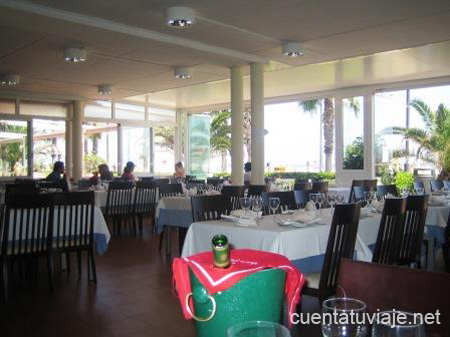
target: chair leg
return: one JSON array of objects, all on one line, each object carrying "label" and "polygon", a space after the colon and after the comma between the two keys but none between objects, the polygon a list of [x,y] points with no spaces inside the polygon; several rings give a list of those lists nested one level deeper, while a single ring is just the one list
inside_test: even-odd
[{"label": "chair leg", "polygon": [[82,268],[81,263],[82,265],[81,256],[81,251],[78,251],[77,254],[78,271],[78,273],[80,277],[82,272]]},{"label": "chair leg", "polygon": [[71,253],[67,252],[65,254],[66,261],[66,265],[67,273],[69,276],[71,269],[70,258],[70,254]]},{"label": "chair leg", "polygon": [[446,268],[446,270],[449,274],[450,272],[450,245],[449,243],[445,243],[442,247],[443,255]]},{"label": "chair leg", "polygon": [[47,257],[47,266],[48,270],[49,286],[50,290],[53,290],[53,256],[50,254],[48,254]]},{"label": "chair leg", "polygon": [[[93,278],[94,283],[97,284],[97,278],[95,260],[95,254],[93,246],[88,252],[88,261],[87,266],[88,264],[88,271],[90,275],[90,270],[92,270]],[[88,277],[88,282],[90,279],[90,277]]]},{"label": "chair leg", "polygon": [[185,228],[179,228],[179,253],[181,256],[185,238],[187,233],[187,229]]},{"label": "chair leg", "polygon": [[162,248],[163,240],[164,238],[165,228],[164,226],[163,230],[160,235],[159,240],[159,252],[161,252]]},{"label": "chair leg", "polygon": [[8,261],[4,260],[2,262],[2,277],[3,293],[4,301],[7,302],[8,298],[8,269],[7,262]]}]

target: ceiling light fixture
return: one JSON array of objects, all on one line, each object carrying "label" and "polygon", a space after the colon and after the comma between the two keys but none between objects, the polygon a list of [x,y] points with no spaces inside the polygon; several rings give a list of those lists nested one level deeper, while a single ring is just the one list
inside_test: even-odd
[{"label": "ceiling light fixture", "polygon": [[113,85],[104,84],[102,85],[98,85],[98,93],[102,95],[108,95],[112,94]]},{"label": "ceiling light fixture", "polygon": [[183,79],[192,78],[193,76],[193,69],[188,67],[178,67],[174,69],[174,75],[176,78]]},{"label": "ceiling light fixture", "polygon": [[0,84],[6,86],[15,86],[19,84],[20,82],[20,77],[19,75],[9,74],[4,74],[0,75]]},{"label": "ceiling light fixture", "polygon": [[168,8],[166,21],[167,25],[176,28],[184,28],[189,27],[193,25],[195,20],[195,12],[193,9],[186,7],[180,7],[172,7]]},{"label": "ceiling light fixture", "polygon": [[297,42],[284,42],[282,46],[282,51],[283,55],[291,57],[296,57],[303,56],[304,54],[304,48],[302,44]]},{"label": "ceiling light fixture", "polygon": [[87,53],[86,49],[82,48],[65,48],[64,51],[64,61],[70,63],[81,63],[86,61],[87,59]]}]

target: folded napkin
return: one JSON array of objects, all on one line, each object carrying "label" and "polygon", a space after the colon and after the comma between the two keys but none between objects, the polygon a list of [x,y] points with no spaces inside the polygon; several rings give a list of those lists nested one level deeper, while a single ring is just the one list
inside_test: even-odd
[{"label": "folded napkin", "polygon": [[308,212],[312,212],[316,211],[316,207],[314,203],[311,201],[309,201],[305,206],[305,211]]},{"label": "folded napkin", "polygon": [[262,212],[261,211],[257,213],[258,212],[250,211],[251,210],[247,211],[247,212],[241,209],[237,210],[235,210],[230,213],[231,216],[240,217],[246,216],[244,217],[249,218],[257,219],[257,218],[262,216]]},{"label": "folded napkin", "polygon": [[207,190],[205,194],[208,195],[212,196],[213,195],[220,195],[221,193],[219,191],[211,189],[212,190]]},{"label": "folded napkin", "polygon": [[374,215],[373,210],[373,208],[371,207],[366,206],[366,207],[361,208],[361,211],[360,216],[363,217],[370,217]]},{"label": "folded napkin", "polygon": [[382,213],[384,208],[384,201],[380,200],[381,201],[376,200],[375,199],[372,203],[373,206],[378,213]]},{"label": "folded napkin", "polygon": [[222,213],[221,218],[235,222],[238,226],[242,226],[246,227],[251,226],[257,226],[257,223],[256,218],[251,217],[247,216],[243,217],[241,216],[231,215],[227,215],[223,214]]},{"label": "folded napkin", "polygon": [[311,222],[315,219],[316,221],[314,212],[299,212],[292,216],[292,218],[293,220],[301,223],[305,223],[306,224]]}]

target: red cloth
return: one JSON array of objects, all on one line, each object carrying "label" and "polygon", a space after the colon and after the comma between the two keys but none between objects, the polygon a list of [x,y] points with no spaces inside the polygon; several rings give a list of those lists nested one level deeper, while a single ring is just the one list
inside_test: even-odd
[{"label": "red cloth", "polygon": [[231,266],[225,269],[213,267],[213,252],[203,252],[187,258],[175,258],[173,264],[173,279],[178,291],[178,296],[186,319],[191,319],[192,317],[187,310],[185,301],[188,294],[192,292],[188,270],[190,268],[209,293],[213,294],[227,289],[251,274],[266,269],[270,269],[279,268],[285,270],[286,274],[285,293],[288,305],[289,317],[294,313],[296,306],[300,299],[300,292],[305,282],[305,278],[300,272],[285,256],[268,252],[246,249],[231,249]]}]

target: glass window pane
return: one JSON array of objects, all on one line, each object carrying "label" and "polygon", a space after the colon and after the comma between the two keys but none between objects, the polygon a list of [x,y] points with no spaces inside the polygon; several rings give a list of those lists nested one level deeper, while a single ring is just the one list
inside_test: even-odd
[{"label": "glass window pane", "polygon": [[15,114],[15,100],[1,99],[0,100],[0,114]]},{"label": "glass window pane", "polygon": [[140,105],[125,104],[121,103],[116,103],[115,106],[115,114],[116,118],[120,119],[139,120],[145,120],[145,107]]},{"label": "glass window pane", "polygon": [[174,110],[151,107],[149,109],[149,120],[155,122],[167,122],[176,123],[176,111]]},{"label": "glass window pane", "polygon": [[195,176],[202,178],[206,177],[209,170],[210,148],[210,115],[191,115],[189,118],[189,164],[188,173]]},{"label": "glass window pane", "polygon": [[226,173],[226,175],[230,175],[231,171],[231,158],[230,154],[231,140],[231,111],[227,109],[218,111],[218,110],[210,112],[211,119],[210,126],[211,157],[209,164],[209,172],[211,176],[218,173]]},{"label": "glass window pane", "polygon": [[97,171],[98,165],[106,163],[111,171],[116,175],[118,174],[117,170],[118,156],[117,151],[118,149],[117,124],[97,123],[91,122],[93,123],[83,123],[83,139],[84,153],[83,176],[91,176],[93,172]]},{"label": "glass window pane", "polygon": [[68,111],[68,104],[53,103],[45,102],[24,101],[22,100],[19,107],[20,109],[20,114],[25,115],[39,116],[62,117],[67,117]]},{"label": "glass window pane", "polygon": [[0,120],[0,176],[4,177],[15,176],[27,176],[27,122],[21,121]]},{"label": "glass window pane", "polygon": [[65,139],[66,123],[62,121],[44,120],[38,119],[33,119],[33,178],[44,178],[52,171],[53,163],[57,161],[65,161]]},{"label": "glass window pane", "polygon": [[343,169],[358,170],[364,169],[364,125],[363,96],[358,97],[344,98],[342,103],[343,105],[343,118],[344,148]]},{"label": "glass window pane", "polygon": [[150,172],[150,127],[136,127],[122,126],[123,142],[123,159],[124,163],[123,166],[125,166],[126,162],[131,161],[136,165],[134,170],[135,174],[140,175],[148,175]]},{"label": "glass window pane", "polygon": [[111,118],[112,116],[112,106],[110,101],[102,101],[98,100],[85,105],[84,114],[87,117],[107,118]]},{"label": "glass window pane", "polygon": [[175,157],[175,136],[176,128],[174,127],[158,126],[160,127],[154,127],[154,171],[156,176],[163,176],[172,175],[174,171]]}]

